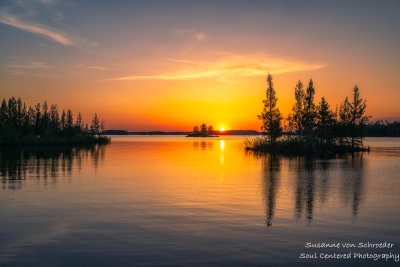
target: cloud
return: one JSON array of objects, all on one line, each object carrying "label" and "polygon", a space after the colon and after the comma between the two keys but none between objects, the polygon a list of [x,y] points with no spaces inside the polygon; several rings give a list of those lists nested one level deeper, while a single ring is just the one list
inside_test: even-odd
[{"label": "cloud", "polygon": [[102,66],[94,65],[79,64],[76,66],[85,68],[89,69],[103,71],[107,70],[108,69]]},{"label": "cloud", "polygon": [[259,53],[243,55],[239,54],[227,54],[223,57],[212,61],[198,61],[182,60],[166,59],[178,65],[175,71],[164,73],[141,75],[132,75],[113,78],[112,80],[122,81],[135,80],[178,80],[201,79],[215,79],[219,81],[227,82],[231,80],[235,77],[266,75],[267,73],[276,74],[299,71],[307,71],[319,69],[324,67],[324,64],[312,64],[301,62],[274,58],[260,51]]},{"label": "cloud", "polygon": [[207,35],[204,33],[199,33],[201,32],[197,33],[196,34],[196,38],[199,42],[200,41],[207,38]]},{"label": "cloud", "polygon": [[46,70],[52,68],[52,67],[43,62],[37,61],[33,61],[25,64],[8,65],[9,68],[20,69],[41,70]]},{"label": "cloud", "polygon": [[0,22],[17,28],[22,30],[40,35],[52,40],[56,42],[67,46],[74,45],[75,45],[74,41],[69,37],[63,33],[57,31],[46,27],[41,25],[35,25],[28,23],[22,21],[16,17],[15,17],[4,12],[0,14]]},{"label": "cloud", "polygon": [[175,31],[175,35],[182,37],[185,36],[189,36],[193,38],[198,41],[201,41],[207,38],[208,38],[208,36],[205,32],[201,32],[194,29],[189,29],[183,28]]}]

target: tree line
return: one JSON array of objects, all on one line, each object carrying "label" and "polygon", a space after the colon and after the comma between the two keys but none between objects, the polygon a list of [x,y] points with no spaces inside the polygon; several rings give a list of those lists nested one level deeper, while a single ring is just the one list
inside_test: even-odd
[{"label": "tree line", "polygon": [[268,73],[267,80],[266,98],[263,101],[263,112],[257,117],[263,122],[262,129],[266,137],[266,145],[276,145],[283,132],[283,127],[286,127],[288,136],[284,142],[289,143],[294,146],[302,145],[301,150],[316,152],[323,150],[358,150],[362,149],[365,136],[365,131],[369,116],[365,115],[366,107],[366,100],[360,97],[359,89],[356,84],[353,90],[353,94],[351,98],[346,97],[339,107],[333,111],[330,106],[325,97],[322,97],[319,103],[315,103],[315,88],[311,78],[306,86],[299,80],[295,87],[294,92],[295,102],[288,116],[285,119],[277,106],[278,99],[274,88],[272,76]]},{"label": "tree line", "polygon": [[189,137],[212,137],[215,131],[213,126],[207,126],[207,124],[206,123],[202,123],[202,124],[194,126],[193,131],[192,133],[187,136]]},{"label": "tree line", "polygon": [[0,109],[0,144],[43,144],[90,143],[108,143],[109,139],[101,134],[104,129],[104,121],[100,120],[97,114],[95,114],[90,124],[84,122],[80,111],[76,117],[70,109],[59,112],[57,105],[53,104],[49,106],[46,101],[37,104],[33,106],[29,106],[19,98],[12,97],[7,100],[3,99]]},{"label": "tree line", "polygon": [[366,125],[366,134],[367,136],[376,137],[400,137],[400,121],[394,121],[390,122],[390,121],[379,120],[372,123],[370,123]]}]

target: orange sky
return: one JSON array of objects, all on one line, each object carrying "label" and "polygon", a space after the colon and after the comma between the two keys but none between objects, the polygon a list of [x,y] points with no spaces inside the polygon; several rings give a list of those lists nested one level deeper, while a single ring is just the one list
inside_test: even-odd
[{"label": "orange sky", "polygon": [[[2,97],[19,96],[30,104],[45,100],[57,104],[61,108],[70,108],[76,113],[80,110],[88,121],[95,111],[105,120],[108,129],[124,129],[132,131],[157,130],[191,130],[195,124],[203,122],[228,129],[261,129],[257,116],[261,110],[266,86],[265,77],[269,71],[273,76],[281,111],[286,116],[294,100],[294,86],[299,79],[306,83],[313,77],[317,101],[324,95],[333,108],[351,93],[355,84],[359,85],[361,96],[367,99],[367,112],[375,119],[400,119],[400,112],[397,101],[400,97],[400,88],[397,80],[400,58],[398,51],[399,39],[395,25],[399,25],[395,1],[383,5],[367,3],[363,5],[347,4],[339,5],[305,2],[301,8],[293,3],[256,3],[249,5],[239,1],[232,3],[229,7],[213,3],[199,3],[195,5],[159,2],[155,5],[134,2],[118,6],[101,1],[95,6],[85,2],[69,6],[61,1],[40,1],[36,2],[6,1],[0,4],[0,34],[7,37],[0,40],[0,88]],[[336,20],[340,13],[341,21]]]}]

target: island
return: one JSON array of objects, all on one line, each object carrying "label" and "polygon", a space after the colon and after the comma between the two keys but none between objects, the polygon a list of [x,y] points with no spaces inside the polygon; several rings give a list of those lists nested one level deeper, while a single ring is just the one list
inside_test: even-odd
[{"label": "island", "polygon": [[29,106],[19,98],[12,97],[7,100],[3,99],[0,109],[0,145],[81,145],[108,144],[111,139],[100,133],[104,131],[104,120],[100,120],[97,114],[94,115],[93,119],[89,125],[83,121],[81,113],[74,117],[73,112],[69,109],[66,111],[62,109],[61,116],[56,104],[49,106],[46,101],[37,104],[33,106]]},{"label": "island", "polygon": [[[268,73],[267,80],[266,98],[263,101],[264,104],[262,112],[258,117],[262,122],[263,137],[245,140],[245,146],[247,150],[288,154],[307,154],[311,153],[324,154],[350,152],[369,151],[369,147],[363,146],[363,141],[366,135],[366,127],[370,116],[365,115],[366,107],[366,101],[360,97],[359,88],[355,85],[352,98],[346,98],[335,111],[331,110],[330,106],[323,96],[317,105],[314,101],[315,89],[311,78],[305,90],[301,80],[296,84],[294,93],[295,97],[295,102],[285,121],[277,105],[278,98],[277,98],[273,83],[272,76]],[[284,135],[283,132],[284,126],[286,130]]]},{"label": "island", "polygon": [[214,127],[212,126],[208,126],[204,123],[203,123],[199,126],[194,126],[193,130],[194,131],[190,133],[185,137],[220,137],[217,135],[215,135]]}]

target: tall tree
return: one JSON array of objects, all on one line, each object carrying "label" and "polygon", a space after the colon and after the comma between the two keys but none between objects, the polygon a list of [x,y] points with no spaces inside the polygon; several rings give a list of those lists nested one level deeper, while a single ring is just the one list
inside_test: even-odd
[{"label": "tall tree", "polygon": [[208,128],[208,135],[211,136],[213,135],[214,130],[213,126],[210,125]]},{"label": "tall tree", "polygon": [[308,149],[312,148],[315,152],[314,141],[314,135],[313,131],[315,126],[316,120],[316,107],[314,101],[315,90],[314,88],[312,79],[310,79],[309,84],[307,88],[304,96],[303,107],[302,117],[301,121],[305,132],[306,138],[306,144]]},{"label": "tall tree", "polygon": [[100,122],[97,114],[96,112],[92,121],[90,129],[93,134],[97,134],[98,136],[100,129]]},{"label": "tall tree", "polygon": [[69,129],[73,127],[74,125],[73,115],[71,110],[69,109],[68,108],[66,121],[65,126],[65,127]]},{"label": "tall tree", "polygon": [[339,128],[336,132],[336,133],[339,138],[339,142],[342,146],[344,138],[350,135],[351,115],[351,110],[350,103],[348,99],[348,97],[346,97],[344,101],[340,104],[339,113],[339,125],[338,123]]},{"label": "tall tree", "polygon": [[282,128],[281,123],[282,117],[279,108],[276,106],[278,98],[276,97],[276,93],[273,85],[272,76],[268,73],[267,80],[266,99],[263,100],[264,105],[262,113],[257,117],[264,122],[261,128],[271,144],[275,143],[278,138],[282,135]]},{"label": "tall tree", "polygon": [[353,90],[353,98],[350,104],[350,118],[351,136],[350,134],[351,140],[351,145],[354,149],[355,146],[362,146],[364,135],[364,128],[366,123],[369,119],[369,117],[365,115],[366,105],[366,101],[361,98],[359,93],[359,89],[356,84]]},{"label": "tall tree", "polygon": [[200,127],[200,128],[202,135],[207,135],[207,131],[208,129],[206,124],[204,123],[202,123]]},{"label": "tall tree", "polygon": [[65,129],[66,121],[66,114],[65,110],[63,110],[61,115],[60,122],[60,126],[61,130],[64,130]]},{"label": "tall tree", "polygon": [[334,123],[334,119],[335,117],[333,112],[331,111],[330,106],[324,97],[322,97],[320,102],[318,106],[317,107],[317,120],[318,134],[321,139],[323,143],[330,143],[331,139],[331,135],[332,127]]},{"label": "tall tree", "polygon": [[75,127],[76,127],[81,130],[83,129],[83,121],[81,113],[79,111],[77,118],[76,117]]},{"label": "tall tree", "polygon": [[35,124],[34,129],[35,133],[37,136],[41,135],[42,131],[41,126],[41,117],[42,119],[41,111],[41,107],[40,103],[39,103],[35,105]]},{"label": "tall tree", "polygon": [[305,93],[303,87],[303,83],[299,80],[295,88],[295,103],[293,107],[292,108],[291,123],[296,130],[298,134],[301,134],[303,130],[303,126],[302,122],[303,114],[304,99]]}]

